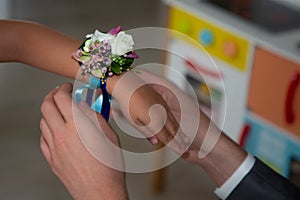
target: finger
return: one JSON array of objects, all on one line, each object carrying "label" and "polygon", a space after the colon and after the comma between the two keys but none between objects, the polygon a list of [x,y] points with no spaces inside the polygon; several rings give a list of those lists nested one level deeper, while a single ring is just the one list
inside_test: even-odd
[{"label": "finger", "polygon": [[161,142],[179,154],[181,154],[187,149],[187,145],[186,143],[187,139],[183,139],[185,138],[184,135],[178,136],[177,137],[175,132],[174,136],[164,125],[163,127],[158,133],[157,131],[157,127],[155,126],[142,126],[134,124],[132,124],[132,125],[145,135],[151,144],[155,145],[159,143],[159,141]]},{"label": "finger", "polygon": [[99,121],[106,120],[101,116],[97,116],[97,112],[93,111],[88,105],[86,102],[81,101],[78,105],[79,108],[82,113],[90,119],[94,124],[98,126],[99,124],[98,119]]},{"label": "finger", "polygon": [[40,128],[42,132],[42,135],[44,139],[47,143],[47,144],[52,146],[53,144],[53,136],[50,129],[47,124],[44,118],[42,118],[40,122]]},{"label": "finger", "polygon": [[189,139],[186,134],[185,134],[181,131],[180,126],[178,122],[175,118],[173,114],[169,110],[167,120],[165,124],[165,126],[170,133],[174,136],[175,136],[175,140],[176,139],[185,145],[188,144],[189,144]]},{"label": "finger", "polygon": [[50,130],[54,131],[57,127],[61,127],[64,126],[65,122],[55,103],[53,99],[55,94],[57,93],[58,88],[55,88],[48,93],[44,99],[42,104],[41,107],[41,112],[43,116],[43,117],[47,124]]},{"label": "finger", "polygon": [[73,121],[72,102],[71,91],[72,93],[72,84],[68,83],[67,83],[60,86],[57,91],[53,98],[54,98],[55,104],[56,104],[59,111],[63,117],[63,118],[66,122],[71,121]]},{"label": "finger", "polygon": [[[143,133],[143,135],[147,137],[151,143],[156,144],[156,142],[153,136],[157,136],[155,137],[164,144],[169,146],[178,153],[183,151],[186,146],[183,139],[179,141],[180,136],[176,137],[176,141],[173,140],[177,132],[179,126],[175,118],[167,117],[172,115],[166,105],[163,106],[159,104],[154,104],[156,105],[152,105],[148,111],[148,115],[144,115],[139,118],[138,123],[131,124],[136,128]],[[148,108],[142,108],[141,106],[137,107],[132,108],[133,112],[139,112],[133,109],[146,110]]]},{"label": "finger", "polygon": [[107,121],[105,120],[103,116],[96,112],[91,109],[90,108],[85,102],[80,102],[78,106],[79,108],[86,117],[90,120],[91,120],[94,125],[100,130],[102,130],[102,132],[109,140],[115,144],[119,145],[119,143],[118,138],[114,132],[111,128]]},{"label": "finger", "polygon": [[[152,145],[156,145],[160,141],[166,144],[173,140],[175,135],[179,128],[178,129],[178,125],[177,121],[172,118],[169,117],[169,119],[167,119],[166,123],[164,126],[165,130],[159,131],[161,132],[157,135],[154,135],[155,133],[156,134],[154,129],[150,130],[152,129],[149,127],[148,132],[149,133],[145,132],[143,133],[147,135],[151,135],[153,136],[151,136],[147,138]],[[169,135],[164,135],[162,134],[167,134]],[[173,115],[168,114],[171,116]]]},{"label": "finger", "polygon": [[[84,116],[81,117],[85,117],[89,120],[100,130],[106,130],[107,126],[108,126],[108,122],[104,119],[104,117],[90,108],[86,102],[81,101],[78,105],[79,112]],[[106,135],[105,131],[104,134]]]},{"label": "finger", "polygon": [[159,140],[157,136],[153,136],[148,138],[147,138],[152,145],[157,145],[159,142]]},{"label": "finger", "polygon": [[[145,128],[149,129],[145,131],[142,132],[147,134],[146,136],[150,133],[151,136],[156,135],[159,140],[166,145],[171,148],[178,153],[183,153],[181,152],[185,151],[186,147],[187,146],[185,136],[181,133],[183,132],[178,133],[179,129],[179,125],[177,121],[176,121],[167,105],[162,106],[157,104],[156,105],[152,105],[150,109],[149,110],[149,114],[150,122]],[[144,118],[143,122],[147,121]]]},{"label": "finger", "polygon": [[[150,132],[152,131],[152,134],[155,134],[159,141],[160,141],[167,146],[179,154],[183,153],[187,149],[188,141],[187,137],[181,132],[179,126],[177,122],[174,118],[172,119],[171,117],[167,117],[166,121],[163,125],[163,128],[156,134],[155,132],[156,130],[152,128],[154,127],[149,126]],[[170,114],[169,114],[169,115],[173,116]]]},{"label": "finger", "polygon": [[50,149],[46,141],[45,142],[45,137],[44,139],[43,135],[41,135],[40,140],[40,146],[42,153],[49,164],[51,161],[51,156]]},{"label": "finger", "polygon": [[185,150],[185,145],[181,142],[177,140],[173,139],[176,138],[164,127],[157,135],[157,137],[164,145],[168,147],[174,151],[178,154],[182,154]]}]

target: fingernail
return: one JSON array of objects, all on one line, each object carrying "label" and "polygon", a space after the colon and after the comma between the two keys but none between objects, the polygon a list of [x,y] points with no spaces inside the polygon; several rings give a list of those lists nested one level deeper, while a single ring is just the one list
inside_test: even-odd
[{"label": "fingernail", "polygon": [[151,139],[150,137],[150,141],[152,145],[154,145],[158,144],[158,139],[156,137],[152,137]]},{"label": "fingernail", "polygon": [[61,85],[57,85],[55,89],[58,89],[60,86]]}]

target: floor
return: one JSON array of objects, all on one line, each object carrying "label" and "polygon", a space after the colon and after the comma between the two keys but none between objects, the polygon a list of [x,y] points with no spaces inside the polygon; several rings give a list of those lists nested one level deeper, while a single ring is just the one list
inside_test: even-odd
[{"label": "floor", "polygon": [[[70,80],[20,64],[12,63],[8,64],[0,64],[0,91],[2,92],[0,102],[0,128],[1,132],[0,139],[0,199],[11,200],[63,200],[72,199],[61,183],[53,174],[42,156],[39,146],[39,139],[40,135],[39,126],[40,113],[39,108],[44,96],[49,90],[62,83]],[[126,29],[148,26],[163,26],[165,22],[165,10],[159,0],[133,0],[129,1],[115,0],[106,1],[96,0],[83,1],[75,0],[9,0],[9,18],[31,20],[41,23],[79,39],[83,38],[84,34],[100,27],[105,30],[120,24]],[[174,200],[191,199],[198,199],[211,200],[218,199],[212,194],[215,186],[200,168],[190,165],[182,160],[178,160],[167,168],[165,190],[159,194],[155,194],[151,189],[151,173],[135,174],[127,174],[127,182],[131,200],[170,199]],[[158,53],[149,51],[149,55],[144,62],[156,62],[161,59]]]}]

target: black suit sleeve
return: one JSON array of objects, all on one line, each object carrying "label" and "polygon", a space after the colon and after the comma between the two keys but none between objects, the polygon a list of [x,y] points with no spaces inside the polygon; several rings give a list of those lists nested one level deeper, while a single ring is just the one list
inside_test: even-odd
[{"label": "black suit sleeve", "polygon": [[267,166],[262,162],[256,158],[255,164],[251,170],[243,179],[227,198],[227,200],[288,200],[286,199],[293,200],[300,200],[300,189],[289,181],[289,180],[278,174]]}]

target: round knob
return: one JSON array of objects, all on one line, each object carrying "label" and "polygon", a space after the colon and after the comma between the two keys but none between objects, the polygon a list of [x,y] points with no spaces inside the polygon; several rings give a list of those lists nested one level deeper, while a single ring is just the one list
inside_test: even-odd
[{"label": "round knob", "polygon": [[214,41],[214,36],[212,31],[208,29],[202,29],[199,34],[199,39],[202,45],[203,44],[204,46],[208,46],[211,45]]},{"label": "round knob", "polygon": [[224,41],[222,48],[223,48],[223,52],[227,57],[232,58],[236,56],[238,52],[238,48],[236,44],[232,41],[226,41],[225,43]]}]

